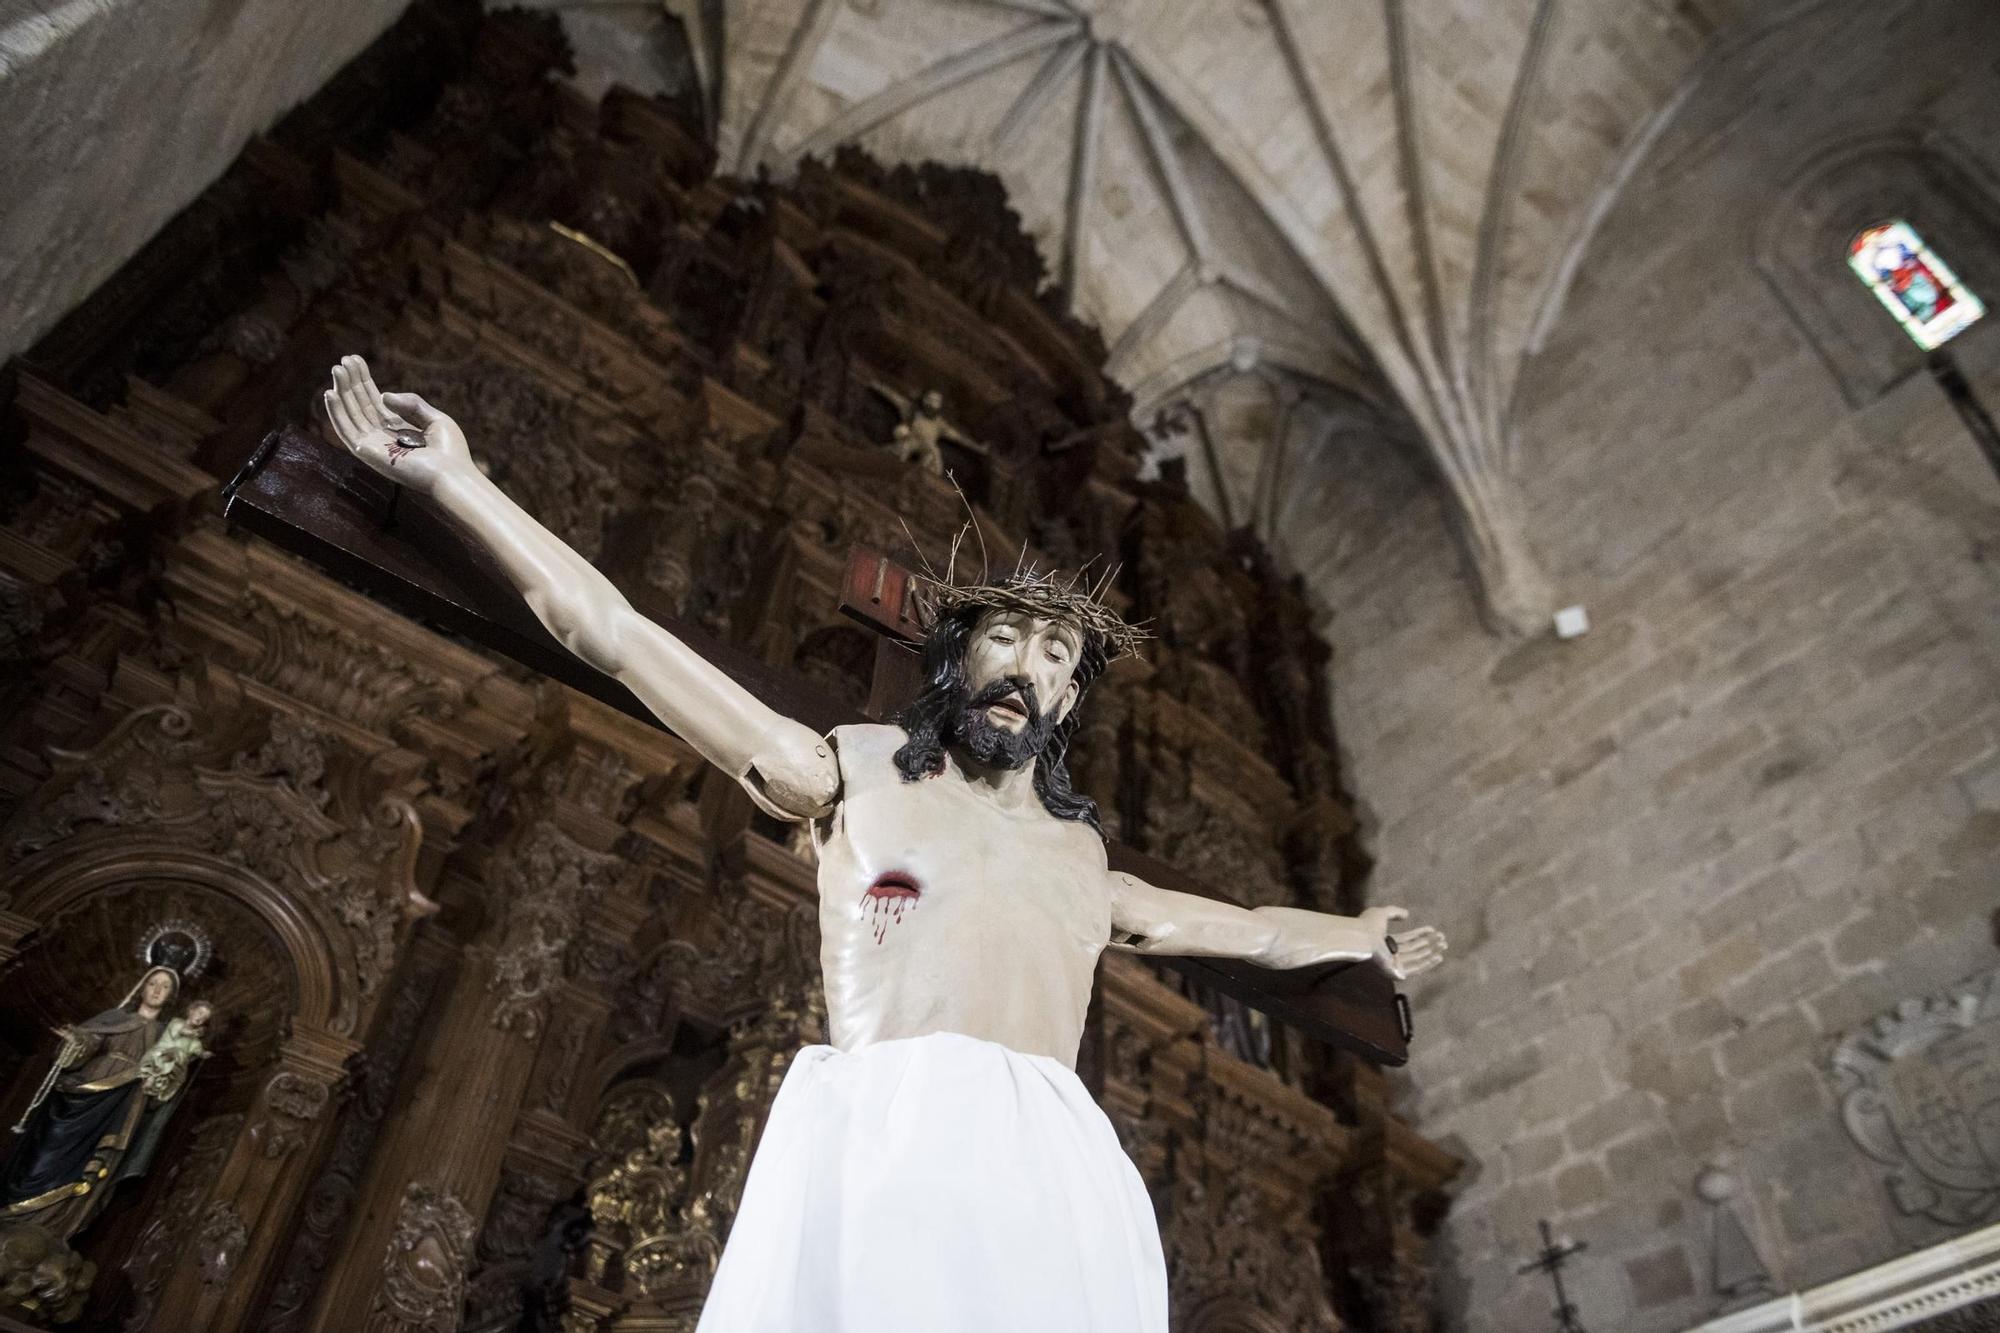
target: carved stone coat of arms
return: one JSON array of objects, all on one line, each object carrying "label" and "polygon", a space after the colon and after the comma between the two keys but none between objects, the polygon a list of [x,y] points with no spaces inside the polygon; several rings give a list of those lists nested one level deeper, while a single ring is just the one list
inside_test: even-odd
[{"label": "carved stone coat of arms", "polygon": [[1842,1111],[1849,1132],[1868,1155],[1891,1168],[1887,1183],[1898,1208],[1955,1227],[1985,1220],[2000,1200],[2000,972],[1993,972],[1922,1000],[1909,1000],[1844,1038],[1833,1053],[1833,1072],[1843,1094]]}]

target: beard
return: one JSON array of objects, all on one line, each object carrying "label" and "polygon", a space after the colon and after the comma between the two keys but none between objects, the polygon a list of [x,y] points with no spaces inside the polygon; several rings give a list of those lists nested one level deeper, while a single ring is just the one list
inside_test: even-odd
[{"label": "beard", "polygon": [[[957,709],[946,741],[983,765],[1010,770],[1020,769],[1036,761],[1055,732],[1057,719],[1041,712],[1032,683],[1023,677],[1005,677],[995,680],[971,696]],[[1013,693],[1027,712],[1026,723],[1016,732],[996,726],[987,716],[987,709]]]}]

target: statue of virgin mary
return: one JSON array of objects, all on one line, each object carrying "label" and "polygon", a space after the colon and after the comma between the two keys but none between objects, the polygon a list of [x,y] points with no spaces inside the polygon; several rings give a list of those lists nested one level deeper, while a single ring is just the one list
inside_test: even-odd
[{"label": "statue of virgin mary", "polygon": [[168,1030],[167,1010],[180,992],[180,974],[170,966],[152,966],[118,1005],[80,1023],[57,1029],[64,1042],[40,1096],[14,1128],[16,1137],[0,1175],[0,1224],[31,1223],[66,1241],[99,1216],[117,1183],[145,1173],[185,1087],[185,1078],[172,1081],[171,1088],[145,1076],[141,1061]]}]

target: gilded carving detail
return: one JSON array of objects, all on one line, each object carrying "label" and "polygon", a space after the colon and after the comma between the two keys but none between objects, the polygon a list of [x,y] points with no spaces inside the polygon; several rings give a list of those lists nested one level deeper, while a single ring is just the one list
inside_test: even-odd
[{"label": "gilded carving detail", "polygon": [[97,1267],[48,1230],[35,1224],[0,1224],[0,1314],[59,1323],[70,1323],[80,1315],[96,1277]]},{"label": "gilded carving detail", "polygon": [[622,1266],[648,1297],[693,1278],[705,1282],[720,1255],[721,1239],[706,1196],[687,1196],[688,1174],[679,1164],[686,1142],[670,1092],[661,1084],[641,1080],[614,1090],[600,1111],[595,1138],[609,1149],[587,1189],[587,1205],[604,1243],[622,1251]]},{"label": "gilded carving detail", "polygon": [[[477,1270],[468,1282],[465,1315],[460,1327],[485,1328],[514,1328],[521,1323],[528,1288],[546,1278],[535,1253],[548,1232],[559,1200],[573,1192],[576,1182],[536,1173],[511,1170],[504,1172],[476,1246]],[[557,1288],[567,1274],[566,1267],[557,1273]]]}]

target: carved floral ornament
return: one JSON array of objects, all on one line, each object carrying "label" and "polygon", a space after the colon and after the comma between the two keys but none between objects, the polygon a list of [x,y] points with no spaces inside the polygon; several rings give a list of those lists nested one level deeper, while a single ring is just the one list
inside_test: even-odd
[{"label": "carved floral ornament", "polygon": [[[244,900],[284,941],[300,971],[301,1019],[344,1036],[356,1019],[356,997],[374,992],[393,965],[400,930],[431,907],[412,877],[423,829],[412,807],[393,797],[366,804],[366,777],[311,727],[284,714],[209,716],[171,705],[155,705],[133,711],[96,744],[82,751],[52,750],[55,772],[37,799],[0,834],[0,857],[21,887],[13,910],[44,918],[77,892],[92,866],[126,848],[151,859],[177,855],[225,891]],[[298,903],[306,904],[316,930],[299,920]]]},{"label": "carved floral ornament", "polygon": [[589,907],[633,870],[618,856],[589,851],[548,822],[537,823],[521,850],[507,858],[500,877],[503,900],[510,905],[504,941],[493,962],[487,988],[498,995],[491,1018],[494,1026],[532,1041],[539,1037],[547,1020],[548,996],[562,981]]},{"label": "carved floral ornament", "polygon": [[304,1078],[290,1071],[280,1071],[265,1086],[265,1102],[269,1116],[255,1128],[265,1157],[273,1158],[281,1157],[303,1146],[308,1126],[323,1114],[331,1100],[331,1092],[327,1085]]},{"label": "carved floral ornament", "polygon": [[407,1328],[449,1333],[457,1324],[476,1227],[467,1207],[450,1191],[421,1182],[412,1182],[407,1188],[384,1261],[383,1283],[375,1303],[376,1311],[390,1315]]},{"label": "carved floral ornament", "polygon": [[248,1229],[240,1213],[228,1200],[215,1200],[205,1211],[197,1237],[197,1257],[203,1285],[218,1286],[227,1282],[248,1243]]},{"label": "carved floral ornament", "polygon": [[1303,1198],[1270,1199],[1241,1170],[1211,1173],[1206,1182],[1182,1172],[1172,1184],[1162,1238],[1167,1257],[1171,1291],[1178,1307],[1195,1306],[1187,1326],[1202,1333],[1271,1333],[1299,1329],[1338,1329],[1341,1325],[1328,1304],[1310,1215]]},{"label": "carved floral ornament", "polygon": [[252,590],[244,592],[235,606],[243,624],[259,632],[263,641],[262,656],[248,667],[252,675],[283,690],[305,704],[357,724],[388,732],[403,718],[416,713],[432,719],[451,719],[465,705],[466,685],[411,662],[376,639],[307,614],[286,603]]}]

